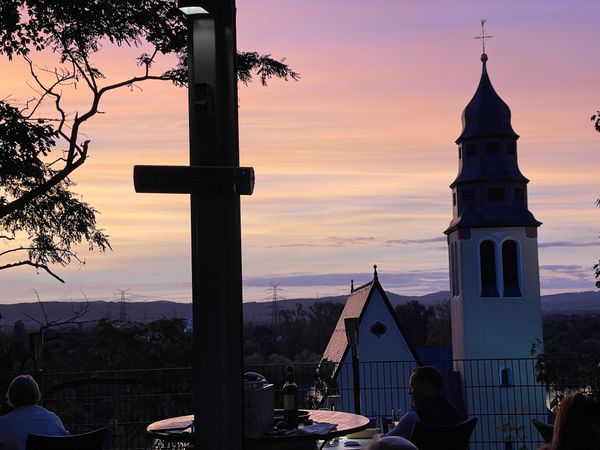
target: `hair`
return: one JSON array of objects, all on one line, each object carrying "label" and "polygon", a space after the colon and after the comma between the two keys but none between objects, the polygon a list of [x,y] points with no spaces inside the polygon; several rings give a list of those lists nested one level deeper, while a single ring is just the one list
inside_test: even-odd
[{"label": "hair", "polygon": [[415,379],[421,382],[425,382],[429,384],[435,390],[441,392],[443,388],[444,383],[442,374],[436,367],[430,366],[421,366],[423,367],[418,367],[413,371],[413,375]]},{"label": "hair", "polygon": [[551,445],[551,450],[591,450],[600,449],[600,435],[598,434],[600,423],[600,407],[592,397],[581,393],[577,393],[568,395],[562,399],[559,405],[555,423]]},{"label": "hair", "polygon": [[25,406],[35,405],[39,403],[41,399],[41,395],[39,387],[36,381],[29,375],[19,375],[12,380],[8,388],[6,395],[7,403],[13,408],[17,408]]}]

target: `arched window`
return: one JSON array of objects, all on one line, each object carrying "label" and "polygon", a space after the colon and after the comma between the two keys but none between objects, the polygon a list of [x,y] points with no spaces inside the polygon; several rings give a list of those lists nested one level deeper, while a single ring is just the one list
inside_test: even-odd
[{"label": "arched window", "polygon": [[509,367],[503,367],[500,371],[500,386],[505,387],[509,387],[514,385],[513,380],[513,376],[512,369]]},{"label": "arched window", "polygon": [[456,269],[454,261],[455,247],[454,243],[450,243],[450,259],[449,263],[450,267],[450,287],[452,297],[456,296],[455,279],[455,271]]},{"label": "arched window", "polygon": [[454,296],[458,296],[460,295],[459,284],[459,272],[458,257],[458,253],[457,242],[453,243],[454,248],[453,255],[453,268],[454,266],[453,275],[454,278],[453,283],[453,290]]},{"label": "arched window", "polygon": [[485,240],[480,245],[480,259],[481,281],[481,297],[498,297],[498,292],[496,284],[496,261],[494,243],[489,240]]},{"label": "arched window", "polygon": [[504,290],[503,296],[508,297],[520,297],[521,293],[519,285],[519,272],[518,249],[517,243],[513,240],[507,240],[502,245],[502,260],[503,268]]}]

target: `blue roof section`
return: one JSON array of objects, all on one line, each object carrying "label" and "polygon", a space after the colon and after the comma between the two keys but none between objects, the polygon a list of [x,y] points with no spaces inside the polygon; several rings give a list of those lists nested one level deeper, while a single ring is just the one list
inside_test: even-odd
[{"label": "blue roof section", "polygon": [[416,348],[416,353],[417,353],[422,365],[433,366],[438,368],[443,374],[453,371],[452,360],[452,355],[453,355],[451,346],[447,347],[424,347]]},{"label": "blue roof section", "polygon": [[502,100],[493,87],[487,71],[486,64],[488,58],[485,53],[480,57],[483,64],[482,69],[482,73],[478,87],[473,97],[464,110],[462,116],[462,120],[463,130],[456,142],[459,143],[466,139],[482,136],[503,136],[517,139],[518,135],[513,130],[511,124],[511,111],[507,104]]},{"label": "blue roof section", "polygon": [[503,205],[500,209],[488,204],[483,201],[481,205],[474,205],[465,207],[462,213],[458,217],[453,219],[444,233],[448,234],[458,228],[485,227],[515,227],[526,226],[539,227],[542,223],[538,221],[528,209],[519,205]]}]

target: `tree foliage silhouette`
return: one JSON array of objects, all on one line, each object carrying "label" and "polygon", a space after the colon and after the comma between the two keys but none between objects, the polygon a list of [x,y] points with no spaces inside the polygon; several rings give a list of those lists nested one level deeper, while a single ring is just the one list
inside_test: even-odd
[{"label": "tree foliage silhouette", "polygon": [[[185,86],[187,81],[186,40],[187,34],[184,15],[177,9],[176,0],[93,0],[82,3],[69,0],[3,0],[0,4],[0,52],[10,60],[22,58],[28,68],[34,92],[33,98],[21,103],[4,98],[0,100],[0,243],[0,270],[23,266],[30,266],[47,272],[59,281],[64,281],[52,270],[51,265],[65,266],[74,260],[84,262],[76,253],[77,245],[85,241],[89,249],[110,250],[109,237],[96,223],[97,211],[72,191],[71,175],[88,160],[91,139],[82,139],[85,122],[102,112],[100,107],[106,93],[136,88],[141,83],[152,80],[171,82],[178,86]],[[238,52],[238,79],[246,85],[256,76],[264,86],[272,78],[297,80],[300,76],[282,61],[254,52]],[[94,58],[106,47],[136,47],[141,52],[137,58],[138,73],[107,84],[103,70],[95,64]],[[88,105],[79,110],[68,110],[65,99],[83,90],[90,94]],[[35,62],[42,53],[56,55],[56,67],[39,67]],[[161,73],[155,70],[156,62],[174,54],[176,63]]]}]

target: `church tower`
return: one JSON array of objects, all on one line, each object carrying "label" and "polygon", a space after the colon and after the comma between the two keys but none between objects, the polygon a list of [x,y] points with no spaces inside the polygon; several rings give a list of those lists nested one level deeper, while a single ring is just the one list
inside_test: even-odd
[{"label": "church tower", "polygon": [[[545,396],[543,387],[537,383],[531,358],[533,345],[542,352],[542,325],[540,296],[537,229],[541,224],[528,209],[527,194],[528,180],[518,168],[518,136],[512,128],[510,109],[493,88],[486,66],[488,58],[484,51],[481,57],[482,73],[477,90],[462,114],[462,131],[457,140],[459,166],[458,175],[451,185],[453,218],[445,232],[449,247],[453,359],[465,386],[465,404],[468,414],[481,417],[473,438],[477,442],[506,440],[500,449],[521,448],[516,442],[529,446],[536,435],[530,424],[531,417],[544,420]],[[521,430],[513,436],[501,430]],[[479,444],[472,448],[484,448]]]},{"label": "church tower", "polygon": [[449,249],[450,282],[452,301],[452,334],[453,354],[455,359],[508,358],[528,358],[533,343],[539,346],[542,336],[537,235],[537,229],[541,224],[527,208],[527,185],[529,180],[519,171],[517,141],[519,137],[512,128],[510,109],[493,88],[486,67],[488,56],[483,52],[481,78],[475,94],[464,110],[462,117],[462,132],[457,140],[459,167],[458,175],[451,185],[453,217],[446,231]]}]

